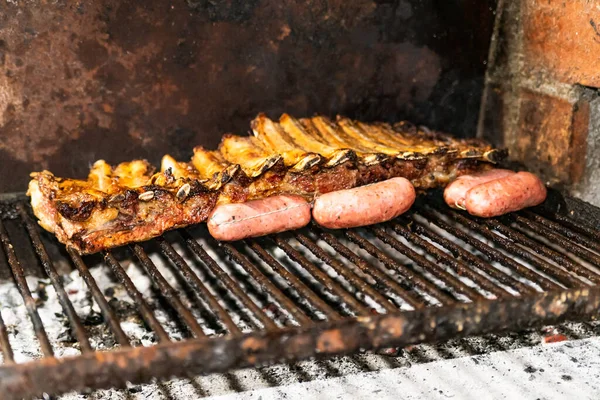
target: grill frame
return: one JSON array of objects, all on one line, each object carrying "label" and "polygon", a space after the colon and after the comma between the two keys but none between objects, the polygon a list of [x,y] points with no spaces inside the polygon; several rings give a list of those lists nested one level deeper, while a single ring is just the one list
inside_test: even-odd
[{"label": "grill frame", "polygon": [[[333,234],[313,228],[311,234],[329,244],[334,250],[383,287],[396,293],[415,310],[398,312],[396,304],[384,300],[385,314],[373,315],[368,307],[334,284],[332,280],[278,235],[272,239],[291,259],[297,262],[354,309],[355,317],[344,316],[334,310],[296,276],[278,263],[257,241],[250,241],[250,249],[327,317],[327,321],[314,321],[303,312],[233,244],[222,244],[225,252],[248,272],[252,279],[276,300],[301,326],[279,327],[248,296],[187,231],[183,231],[183,239],[190,249],[257,319],[253,332],[243,334],[221,306],[167,240],[160,238],[157,242],[163,253],[177,266],[196,293],[205,297],[229,333],[222,337],[207,337],[140,245],[132,245],[133,251],[152,280],[188,328],[193,338],[172,343],[141,294],[110,251],[103,258],[137,305],[139,314],[156,335],[160,343],[149,347],[132,347],[116,316],[95,282],[84,260],[71,249],[68,253],[89,288],[120,348],[105,352],[94,351],[64,289],[64,285],[39,237],[37,228],[23,203],[24,196],[16,196],[0,202],[1,219],[23,218],[34,248],[46,273],[57,292],[58,298],[79,343],[82,355],[55,359],[41,322],[35,323],[37,310],[25,283],[20,289],[45,356],[41,360],[20,364],[12,362],[6,329],[0,317],[0,346],[6,361],[0,368],[0,391],[10,398],[22,398],[47,393],[56,394],[90,388],[124,387],[126,382],[139,383],[176,376],[189,377],[202,373],[223,372],[236,368],[352,353],[362,350],[440,341],[471,335],[522,329],[534,326],[588,318],[597,315],[600,304],[600,288],[575,279],[547,261],[569,261],[504,223],[513,220],[520,226],[534,223],[555,230],[549,234],[567,237],[567,247],[574,242],[588,243],[584,233],[596,239],[600,233],[569,216],[574,204],[592,215],[600,215],[599,209],[553,192],[544,207],[512,215],[504,219],[479,220],[458,212],[441,209],[436,192],[422,199],[416,207],[416,214],[453,229],[439,217],[447,214],[480,234],[495,236],[491,228],[503,230],[505,238],[496,235],[494,243],[531,260],[546,277],[528,270],[532,278],[540,282],[546,292],[538,292],[506,277],[490,264],[458,247],[452,251],[462,258],[454,258],[421,238],[437,235],[412,214],[385,225],[369,228],[373,235],[410,258],[446,283],[470,294],[472,302],[460,303],[430,282],[384,254],[353,230],[346,231],[347,238],[378,258],[386,267],[398,270],[406,275],[410,284],[439,299],[440,306],[421,305],[412,289],[404,289],[401,282],[391,279],[343,244]],[[319,247],[313,238],[302,231],[290,234],[360,291],[382,301],[368,282]],[[460,280],[448,272],[448,267],[461,275],[482,280],[473,275],[477,268],[495,276],[499,282],[519,287],[524,292],[519,298],[497,285],[488,289],[499,298],[490,301],[476,291],[471,293]],[[466,234],[465,240],[483,252],[508,264],[520,264],[490,246]],[[409,248],[387,232],[392,232],[425,249],[440,265]],[[526,255],[513,239],[524,239],[547,259],[534,254]],[[1,221],[0,234],[3,241],[3,253],[11,255],[11,244]],[[18,284],[24,271],[18,260],[9,263]],[[600,280],[598,273],[587,268],[580,271],[596,285]],[[599,268],[593,253],[589,257]]]}]

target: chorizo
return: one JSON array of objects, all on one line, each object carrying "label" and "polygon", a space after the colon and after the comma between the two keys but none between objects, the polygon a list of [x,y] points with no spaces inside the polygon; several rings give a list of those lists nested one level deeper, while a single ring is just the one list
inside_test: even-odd
[{"label": "chorizo", "polygon": [[471,189],[466,193],[465,204],[466,209],[470,214],[481,217],[492,217],[534,206],[541,204],[545,200],[547,193],[546,187],[540,179],[534,174],[527,172],[520,172],[515,174],[478,185]]},{"label": "chorizo", "polygon": [[512,171],[503,169],[494,169],[490,170],[468,175],[464,175],[459,177],[446,187],[444,191],[444,200],[451,208],[465,209],[465,198],[468,191],[476,186],[494,180],[516,174]]},{"label": "chorizo", "polygon": [[215,239],[223,241],[231,241],[260,236],[301,228],[309,223],[311,218],[310,204],[300,196],[280,195],[241,203],[222,204],[216,207],[208,218],[207,224],[209,232]]},{"label": "chorizo", "polygon": [[324,194],[315,199],[312,215],[314,219],[319,225],[332,229],[358,227],[382,222],[390,220],[407,211],[415,201],[416,195],[415,190],[411,182],[404,178],[393,178],[385,181],[356,188],[336,191]]}]

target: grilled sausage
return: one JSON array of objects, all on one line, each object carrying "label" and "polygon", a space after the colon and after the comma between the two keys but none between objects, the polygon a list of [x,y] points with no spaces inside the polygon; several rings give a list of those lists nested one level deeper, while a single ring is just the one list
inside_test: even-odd
[{"label": "grilled sausage", "polygon": [[215,208],[209,217],[207,224],[210,233],[216,240],[229,241],[240,240],[245,238],[261,236],[300,228],[308,224],[311,218],[310,204],[301,197],[297,196],[280,195],[258,200],[254,200],[243,203],[236,203],[220,205]]},{"label": "grilled sausage", "polygon": [[481,184],[469,190],[466,195],[465,207],[468,212],[473,215],[483,217],[492,217],[515,211],[540,204],[545,200],[547,192],[543,182],[536,176],[528,172],[520,172],[515,174]]},{"label": "grilled sausage", "polygon": [[390,220],[407,211],[415,201],[416,194],[413,185],[406,178],[394,178],[381,182],[356,188],[332,192],[321,195],[315,201],[313,209],[313,217],[318,224],[327,228],[346,228],[363,226]]},{"label": "grilled sausage", "polygon": [[468,191],[478,185],[494,180],[516,174],[513,171],[501,169],[494,169],[470,175],[464,175],[459,177],[445,188],[444,193],[444,200],[450,207],[454,208],[465,209],[465,198]]}]

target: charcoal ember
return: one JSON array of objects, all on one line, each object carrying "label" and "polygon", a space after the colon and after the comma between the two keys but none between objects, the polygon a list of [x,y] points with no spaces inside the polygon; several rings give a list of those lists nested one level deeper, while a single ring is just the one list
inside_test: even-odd
[{"label": "charcoal ember", "polygon": [[546,326],[541,329],[542,337],[542,344],[556,343],[568,340],[568,337],[560,332],[555,326]]},{"label": "charcoal ember", "polygon": [[104,320],[103,316],[99,313],[93,312],[93,311],[85,317],[83,321],[83,324],[87,326],[94,326],[102,324]]},{"label": "charcoal ember", "polygon": [[133,394],[138,393],[140,393],[142,390],[141,386],[136,385],[128,388],[127,389],[128,392]]},{"label": "charcoal ember", "polygon": [[547,344],[551,343],[555,343],[559,342],[566,341],[568,340],[567,336],[566,336],[562,334],[556,334],[554,335],[550,335],[544,336],[543,341],[543,343]]},{"label": "charcoal ember", "polygon": [[116,298],[111,298],[108,302],[111,307],[120,318],[126,318],[133,315],[136,315],[137,311],[136,312],[136,307],[132,304],[128,302],[120,300]]},{"label": "charcoal ember", "polygon": [[33,294],[36,301],[36,304],[39,305],[44,304],[48,299],[48,295],[46,291],[46,289],[47,283],[43,281],[38,281],[35,289]]},{"label": "charcoal ember", "polygon": [[110,329],[107,325],[102,324],[100,325],[88,327],[88,331],[93,343],[92,344],[97,350],[104,349],[110,349],[114,348],[117,344]]},{"label": "charcoal ember", "polygon": [[376,354],[391,357],[397,357],[402,355],[402,348],[398,347],[392,347],[390,348],[383,348],[376,351]]},{"label": "charcoal ember", "polygon": [[70,329],[66,329],[57,336],[57,341],[61,343],[76,343],[77,341],[72,333]]}]

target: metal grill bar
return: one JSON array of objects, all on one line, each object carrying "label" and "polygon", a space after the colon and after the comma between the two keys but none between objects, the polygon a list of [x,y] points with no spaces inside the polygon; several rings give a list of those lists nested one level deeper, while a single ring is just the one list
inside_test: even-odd
[{"label": "metal grill bar", "polygon": [[241,289],[222,268],[218,266],[216,262],[212,259],[199,243],[194,240],[185,230],[181,230],[180,233],[189,249],[195,254],[221,283],[236,296],[246,309],[248,309],[261,323],[265,329],[276,329],[277,327],[275,323],[252,301],[248,295],[241,290]]},{"label": "metal grill bar", "polygon": [[[575,318],[597,314],[600,309],[600,288],[576,289],[555,293],[541,293],[526,299],[514,298],[457,305],[452,307],[432,307],[388,315],[374,315],[356,320],[346,319],[303,328],[289,328],[251,333],[237,339],[226,338],[196,339],[175,343],[171,342],[129,351],[119,350],[102,354],[103,365],[114,374],[97,374],[93,367],[97,361],[94,353],[58,361],[48,358],[36,363],[20,364],[1,370],[4,379],[0,381],[0,387],[8,398],[19,398],[22,393],[38,394],[50,390],[60,393],[90,387],[124,386],[127,381],[134,383],[146,382],[153,377],[190,376],[205,372],[223,372],[235,367],[244,367],[279,360],[289,360],[319,354],[323,356],[357,351],[362,348],[404,346],[425,341],[434,342],[465,336],[546,323],[553,324],[563,321],[568,317]],[[31,386],[23,390],[21,376],[30,378]],[[557,301],[561,302],[561,307],[553,307]],[[480,325],[464,321],[481,321]]]},{"label": "metal grill bar", "polygon": [[369,309],[351,296],[343,288],[338,285],[326,274],[311,263],[302,255],[298,251],[294,249],[284,240],[281,237],[277,236],[273,238],[275,242],[290,258],[296,262],[306,270],[320,283],[326,287],[326,289],[338,296],[347,304],[355,310],[360,315],[369,315],[370,313]]},{"label": "metal grill bar", "polygon": [[187,282],[196,292],[199,297],[207,302],[211,309],[215,311],[220,319],[232,335],[238,335],[242,332],[233,321],[230,316],[226,311],[219,303],[215,297],[202,282],[185,261],[165,239],[159,237],[157,240],[162,251],[173,263],[184,277]]},{"label": "metal grill bar", "polygon": [[24,223],[33,245],[34,249],[40,260],[57,294],[58,299],[63,310],[67,316],[70,324],[80,345],[81,352],[84,353],[93,351],[85,330],[79,318],[76,313],[70,300],[66,292],[62,281],[49,257],[36,228],[31,218],[25,210],[22,204],[18,204],[17,210]]},{"label": "metal grill bar", "polygon": [[467,261],[499,281],[500,282],[522,293],[534,293],[535,289],[522,283],[507,273],[504,272],[475,256],[461,247],[437,234],[420,222],[415,220],[411,228],[417,233],[429,238],[433,241],[452,252],[455,256]]},{"label": "metal grill bar", "polygon": [[[98,388],[173,376],[186,376],[284,360],[296,360],[319,355],[346,354],[365,348],[378,348],[454,338],[469,334],[510,329],[596,315],[600,304],[599,272],[580,260],[598,261],[595,231],[577,223],[567,223],[536,209],[493,220],[482,220],[430,203],[388,223],[362,229],[333,232],[314,225],[308,229],[237,243],[217,243],[211,239],[196,241],[187,230],[180,230],[182,249],[172,246],[169,237],[155,239],[165,264],[153,257],[155,246],[134,244],[129,251],[105,252],[103,260],[117,279],[100,283],[114,289],[106,297],[128,295],[147,327],[130,333],[135,339],[154,331],[159,344],[132,349],[120,323],[139,324],[139,319],[128,319],[131,305],[121,300],[109,304],[94,277],[105,269],[89,270],[86,259],[66,249],[121,349],[98,354],[89,345],[94,329],[85,330],[73,307],[82,305],[70,301],[52,256],[52,248],[45,245],[25,206],[15,204],[8,218],[23,223],[29,238],[24,239],[34,250],[55,289],[56,298],[46,300],[62,306],[73,328],[83,355],[57,360],[51,353],[54,338],[40,332],[43,302],[36,308],[31,295],[19,289],[44,355],[41,360],[22,364],[14,362],[10,331],[0,318],[0,345],[5,363],[0,369],[0,393],[9,398],[32,397],[50,389],[57,393],[89,387]],[[0,230],[1,242],[16,284],[25,285],[26,254],[15,253],[7,231],[1,217]],[[212,331],[187,305],[192,296],[211,321],[227,330],[227,335]],[[136,270],[125,270],[122,265],[136,257],[143,275],[134,283]],[[187,330],[194,337],[172,342],[176,329]],[[169,323],[162,322],[161,314],[154,312],[162,307]],[[451,354],[435,346],[441,357]],[[424,360],[428,356],[415,351],[413,355]],[[44,352],[44,337],[50,350]],[[156,294],[160,300],[149,305]],[[123,310],[123,322],[116,316]]]},{"label": "metal grill bar", "polygon": [[[536,214],[530,211],[524,210],[517,214],[522,215],[531,220],[536,222],[545,227],[564,236],[585,247],[592,249],[597,252],[600,252],[600,243],[597,243],[600,239],[592,240],[581,234],[558,223],[552,221],[538,214]],[[545,232],[550,233],[547,229]]]},{"label": "metal grill bar", "polygon": [[49,357],[53,357],[53,350],[47,334],[36,307],[36,303],[27,284],[24,271],[17,258],[5,227],[0,219],[0,239],[19,292],[24,301],[25,306],[34,328],[35,334],[39,342],[43,355]]},{"label": "metal grill bar", "polygon": [[12,364],[14,361],[14,355],[9,341],[8,332],[0,311],[0,350],[3,356],[3,360],[5,364]]},{"label": "metal grill bar", "polygon": [[[536,234],[549,239],[553,245],[558,246],[600,267],[600,256],[584,248],[561,235],[552,232],[544,228],[542,225],[517,215],[512,218],[517,222],[516,228],[522,233],[543,245],[544,243],[534,236],[529,233],[522,227],[524,226]],[[594,283],[598,283],[600,280],[600,275],[590,270],[585,269],[580,273]],[[591,247],[595,247],[595,243],[593,243]]]},{"label": "metal grill bar", "polygon": [[549,212],[541,210],[545,215],[550,216],[554,221],[558,222],[571,229],[582,234],[594,239],[600,243],[600,232],[588,226],[586,226],[566,216],[553,212]]},{"label": "metal grill bar", "polygon": [[186,326],[195,337],[204,337],[205,335],[202,329],[191,312],[183,304],[179,299],[178,294],[175,290],[166,280],[161,274],[158,269],[145,252],[140,245],[136,244],[132,246],[134,252],[149,275],[153,283],[160,291],[163,296],[184,321]]},{"label": "metal grill bar", "polygon": [[[534,251],[539,253],[552,260],[559,265],[563,266],[573,271],[595,283],[600,282],[600,276],[596,274],[592,271],[584,267],[573,262],[560,253],[537,243],[533,240],[501,223],[501,222],[495,219],[484,220],[484,224],[489,226],[495,229],[513,241],[521,243],[529,247]],[[571,277],[568,272],[560,270],[560,275],[556,269],[555,274],[565,278]],[[579,280],[576,284],[583,285]],[[548,238],[550,233],[548,232]]]},{"label": "metal grill bar", "polygon": [[442,262],[452,268],[461,276],[466,276],[481,287],[485,289],[499,297],[510,296],[510,293],[504,289],[495,285],[489,280],[475,272],[465,264],[451,257],[446,253],[442,251],[417,235],[411,232],[403,226],[397,223],[390,223],[392,229],[407,240],[412,242],[425,249],[430,254],[434,256],[438,262]]},{"label": "metal grill bar", "polygon": [[314,306],[326,315],[328,320],[339,320],[339,315],[331,307],[309,288],[299,279],[285,268],[262,247],[258,243],[256,240],[248,240],[246,242],[259,258],[272,268],[275,272],[281,276],[296,290]]},{"label": "metal grill bar", "polygon": [[[545,290],[557,290],[563,288],[551,280],[542,275],[537,271],[532,270],[504,255],[504,254],[479,240],[461,230],[450,225],[445,222],[435,214],[424,209],[420,208],[418,212],[427,219],[439,227],[472,246],[493,260],[510,267],[529,280],[536,283]],[[474,226],[479,230],[476,232],[483,231],[478,226]],[[500,238],[499,243],[503,245],[504,241]]]},{"label": "metal grill bar", "polygon": [[450,295],[445,292],[442,292],[437,286],[418,275],[416,272],[402,265],[386,255],[385,253],[355,232],[351,231],[347,231],[346,236],[353,242],[383,263],[389,269],[399,272],[404,279],[412,285],[417,287],[436,299],[441,303],[447,305],[454,303],[454,299]]},{"label": "metal grill bar", "polygon": [[476,299],[483,298],[483,296],[475,290],[471,288],[437,265],[431,262],[424,257],[420,255],[410,248],[397,240],[380,227],[370,228],[378,238],[395,249],[408,257],[446,284],[454,289],[459,293],[464,294],[471,299]]},{"label": "metal grill bar", "polygon": [[[394,292],[414,308],[423,307],[423,303],[417,299],[407,291],[402,288],[398,283],[394,282],[391,278],[375,268],[345,246],[331,234],[322,231],[319,236],[334,249],[339,253],[356,265],[364,272],[374,277],[379,285],[383,286],[386,289]],[[400,308],[401,304],[398,305]]]},{"label": "metal grill bar", "polygon": [[392,304],[385,297],[370,286],[354,272],[347,268],[339,261],[330,256],[314,242],[302,233],[297,233],[293,236],[316,256],[330,266],[345,279],[364,293],[369,296],[385,309],[388,312],[396,311],[396,307]]},{"label": "metal grill bar", "polygon": [[152,311],[140,292],[137,289],[121,265],[110,252],[105,252],[104,257],[106,262],[111,268],[113,272],[123,285],[131,299],[134,300],[140,314],[146,323],[154,332],[160,342],[169,342],[170,338],[164,328],[156,318]]},{"label": "metal grill bar", "polygon": [[311,319],[305,315],[299,307],[298,307],[288,298],[271,282],[242,254],[229,243],[224,243],[222,245],[226,253],[230,255],[233,259],[245,269],[249,274],[261,287],[265,291],[274,298],[276,302],[283,306],[295,319],[299,324],[306,325],[311,324]]},{"label": "metal grill bar", "polygon": [[463,215],[454,211],[445,210],[444,213],[451,216],[455,220],[479,233],[498,244],[506,250],[526,260],[547,274],[563,284],[567,287],[581,287],[586,285],[583,282],[574,277],[567,272],[545,261],[540,257],[525,248],[518,245],[518,239],[515,243],[515,237],[522,237],[526,239],[523,235],[519,235],[510,229],[506,229],[499,223],[487,224],[484,220],[484,224],[498,229],[501,233],[509,235],[509,239],[505,239],[494,233],[490,230],[484,228],[479,224],[467,218]]},{"label": "metal grill bar", "polygon": [[121,347],[130,347],[130,342],[126,335],[123,331],[115,314],[106,300],[89,270],[79,255],[71,248],[67,248],[67,251],[74,265],[90,290],[94,299],[98,305],[104,318],[108,323],[111,330],[117,342]]}]

